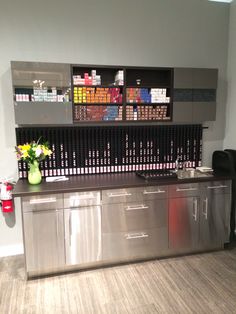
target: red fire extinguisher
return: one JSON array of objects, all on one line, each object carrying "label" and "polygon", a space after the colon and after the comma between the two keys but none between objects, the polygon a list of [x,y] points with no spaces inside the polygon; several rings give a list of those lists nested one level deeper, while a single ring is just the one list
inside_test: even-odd
[{"label": "red fire extinguisher", "polygon": [[2,183],[1,188],[1,196],[2,210],[4,213],[8,213],[13,212],[14,208],[12,196],[13,185],[8,182],[4,182],[6,183]]}]

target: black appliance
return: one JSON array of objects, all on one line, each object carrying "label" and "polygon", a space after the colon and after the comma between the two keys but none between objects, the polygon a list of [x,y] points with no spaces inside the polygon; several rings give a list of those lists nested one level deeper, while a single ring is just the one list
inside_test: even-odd
[{"label": "black appliance", "polygon": [[212,160],[212,167],[214,171],[214,173],[219,174],[226,174],[231,176],[232,178],[232,190],[231,192],[232,196],[231,205],[230,226],[230,240],[231,242],[236,240],[236,218],[235,214],[236,212],[235,208],[236,206],[236,150],[228,149],[227,149],[223,151],[216,151],[213,153]]}]

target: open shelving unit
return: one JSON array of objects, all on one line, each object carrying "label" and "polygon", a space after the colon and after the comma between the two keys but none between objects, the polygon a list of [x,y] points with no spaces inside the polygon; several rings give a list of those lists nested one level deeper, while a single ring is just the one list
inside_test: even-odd
[{"label": "open shelving unit", "polygon": [[71,69],[72,77],[72,90],[73,118],[75,123],[89,122],[114,121],[172,121],[172,105],[173,75],[173,69],[169,68],[126,67],[115,67],[109,66],[105,67],[97,66],[72,65]]}]

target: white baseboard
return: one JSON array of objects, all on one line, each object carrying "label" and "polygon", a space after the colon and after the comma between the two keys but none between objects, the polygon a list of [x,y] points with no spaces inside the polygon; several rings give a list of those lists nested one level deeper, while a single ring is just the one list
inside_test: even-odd
[{"label": "white baseboard", "polygon": [[24,254],[24,251],[23,244],[15,244],[17,245],[0,246],[0,257],[3,257],[17,255]]}]

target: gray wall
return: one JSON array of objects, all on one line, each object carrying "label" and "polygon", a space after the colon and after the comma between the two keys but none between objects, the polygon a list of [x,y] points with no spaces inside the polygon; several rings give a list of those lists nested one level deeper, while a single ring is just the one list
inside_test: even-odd
[{"label": "gray wall", "polygon": [[[209,67],[219,68],[219,76],[217,118],[216,122],[206,124],[210,129],[204,132],[203,155],[204,163],[210,165],[211,155],[213,150],[222,148],[224,135],[225,121],[226,75],[228,31],[229,6],[204,0],[99,0],[71,0],[66,2],[58,0],[40,1],[25,0],[19,1],[8,1],[0,0],[0,120],[0,143],[1,147],[0,162],[0,176],[12,176],[17,177],[16,162],[14,151],[15,140],[10,65],[10,60],[23,61],[34,61],[103,64],[115,64],[147,66]],[[12,251],[20,251],[22,242],[20,214],[20,209],[17,205],[15,221],[13,216],[0,218],[0,255],[6,254],[7,250]]]},{"label": "gray wall", "polygon": [[236,98],[236,2],[234,1],[231,5],[230,13],[229,36],[229,43],[228,66],[228,88],[227,103],[226,126],[225,133],[224,148],[236,149],[236,102],[235,104]]}]

